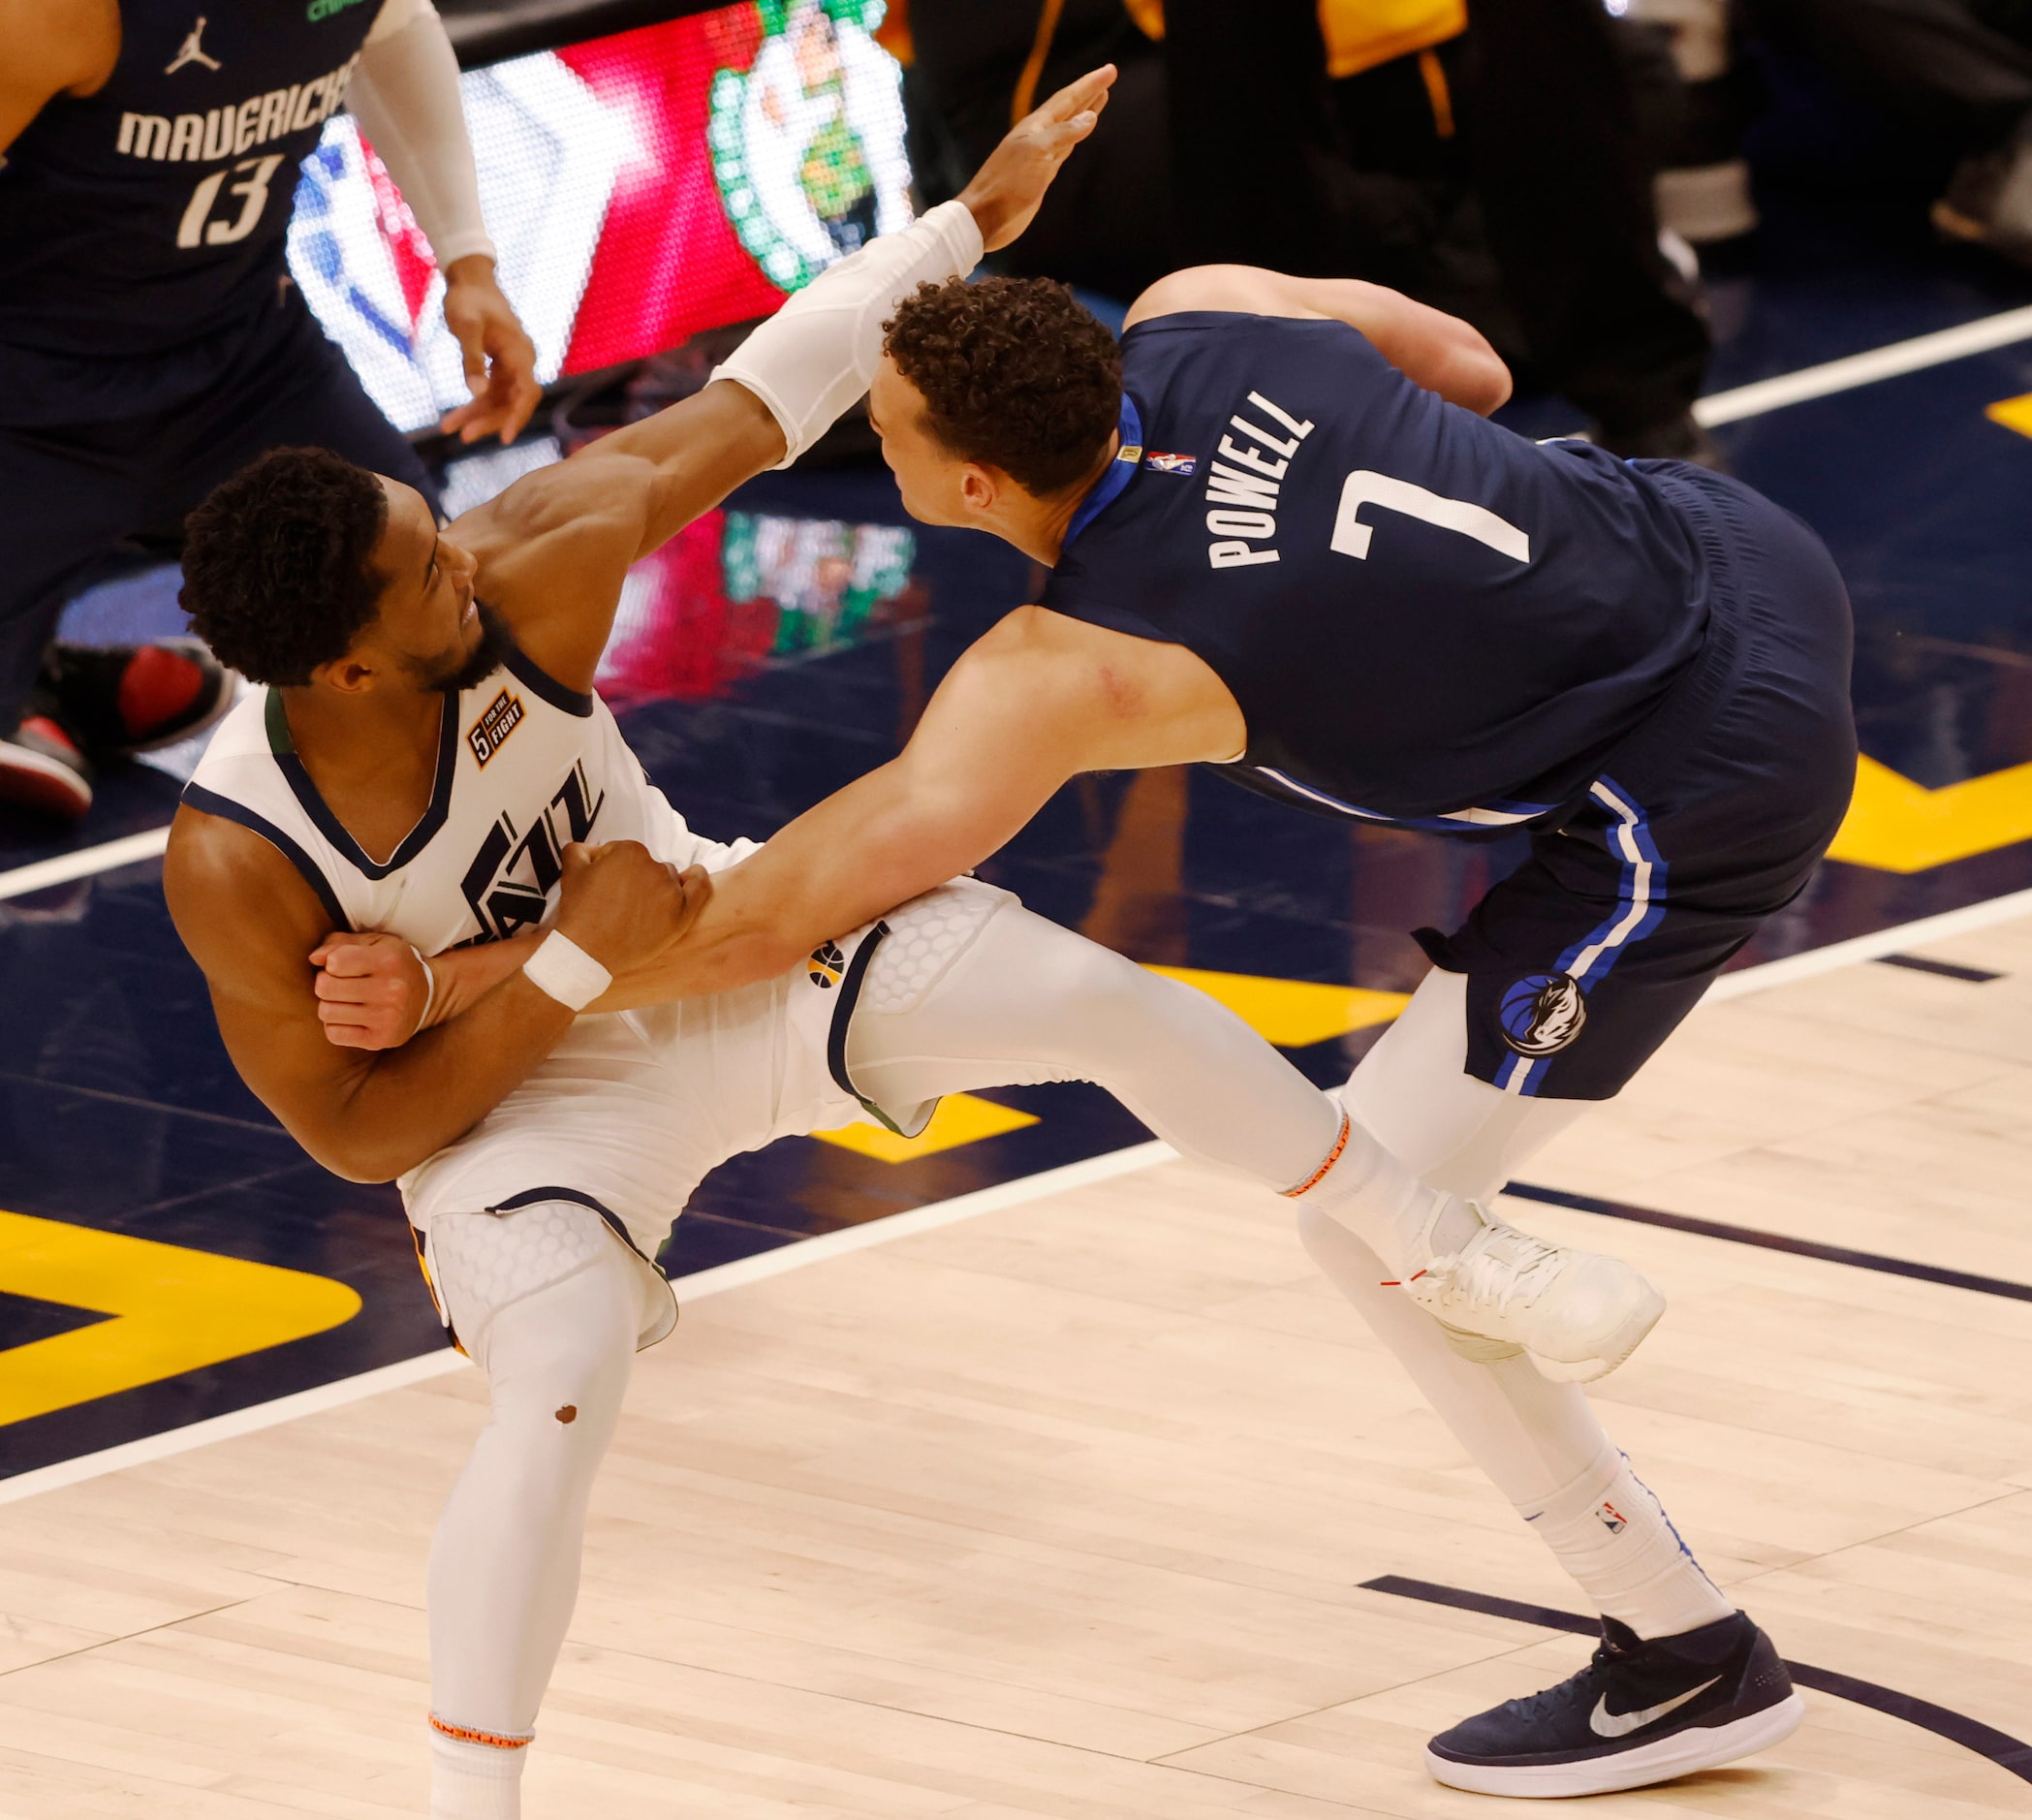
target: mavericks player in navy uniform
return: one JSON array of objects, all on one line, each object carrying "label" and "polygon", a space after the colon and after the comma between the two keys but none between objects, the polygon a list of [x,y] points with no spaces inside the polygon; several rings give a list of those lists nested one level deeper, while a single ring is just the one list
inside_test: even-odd
[{"label": "mavericks player in navy uniform", "polygon": [[446,274],[445,317],[461,342],[477,398],[446,423],[468,435],[516,433],[536,404],[533,350],[494,281],[450,43],[429,0],[0,0],[0,442],[8,563],[0,574],[0,800],[74,817],[91,805],[92,762],[188,737],[227,704],[226,678],[195,640],[109,652],[50,647],[61,607],[123,538],[174,544],[185,513],[220,480],[269,446],[317,443],[429,490],[422,464],[368,399],[290,284],[283,251],[299,164],[340,106],[351,106],[403,192]]},{"label": "mavericks player in navy uniform", "polygon": [[[1799,893],[1837,828],[1854,781],[1849,604],[1831,561],[1808,529],[1739,484],[1674,461],[1624,462],[1585,443],[1533,444],[1485,420],[1509,392],[1509,373],[1473,329],[1377,287],[1227,267],[1173,273],[1137,300],[1120,348],[1057,287],[1027,280],[926,289],[897,311],[869,402],[908,509],[924,520],[992,530],[1054,571],[1038,606],[1014,612],[953,667],[902,756],[821,804],[726,875],[684,946],[700,990],[770,974],[820,937],[987,858],[1075,772],[1203,761],[1263,796],[1336,820],[1452,833],[1527,831],[1531,855],[1451,934],[1420,933],[1435,968],[1341,1093],[1355,1119],[1428,1183],[1482,1204],[1588,1103],[1613,1097],[1758,926]],[[1389,1225],[1300,1204],[1307,1248],[1390,1343],[1468,1450],[1602,1610],[1605,1642],[1587,1670],[1546,1695],[1491,1710],[1432,1741],[1427,1765],[1445,1782],[1490,1794],[1571,1795],[1635,1786],[1743,1755],[1788,1735],[1803,1710],[1767,1640],[1707,1579],[1573,1382],[1550,1383],[1512,1348],[1471,1340],[1418,1297],[1412,1266],[1445,1268],[1469,1296],[1530,1299],[1536,1277],[1512,1237],[1437,1230],[1407,1253]]]}]

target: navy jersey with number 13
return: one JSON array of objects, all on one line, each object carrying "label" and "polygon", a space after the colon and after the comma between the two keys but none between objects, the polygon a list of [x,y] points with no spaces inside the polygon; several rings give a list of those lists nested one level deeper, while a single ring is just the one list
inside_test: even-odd
[{"label": "navy jersey with number 13", "polygon": [[1124,338],[1123,451],[1077,515],[1041,605],[1061,613],[1194,650],[1228,685],[1247,719],[1249,748],[1226,772],[1249,787],[1324,813],[1455,832],[1553,818],[1582,799],[1604,756],[1639,724],[1701,646],[1708,614],[1695,533],[1644,472],[1582,442],[1538,445],[1446,402],[1394,369],[1360,331],[1339,322],[1191,311],[1138,324]]},{"label": "navy jersey with number 13", "polygon": [[60,354],[137,355],[173,349],[239,322],[274,298],[299,165],[337,108],[383,0],[120,0],[120,54],[109,79],[91,97],[55,96],[16,140],[0,170],[0,346]]}]

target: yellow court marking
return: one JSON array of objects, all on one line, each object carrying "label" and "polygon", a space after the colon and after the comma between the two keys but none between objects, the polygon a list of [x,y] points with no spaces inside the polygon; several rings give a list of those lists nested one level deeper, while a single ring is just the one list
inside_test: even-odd
[{"label": "yellow court marking", "polygon": [[0,1352],[0,1425],[16,1423],[324,1332],[353,1318],[362,1304],[354,1289],[326,1277],[0,1209],[0,1292],[93,1311],[111,1319]]},{"label": "yellow court marking", "polygon": [[2032,392],[1996,402],[1986,407],[1985,414],[1992,421],[2028,437],[2032,437]]},{"label": "yellow court marking", "polygon": [[2024,764],[1934,790],[1926,789],[1865,755],[1859,760],[1856,795],[1829,855],[1832,860],[1902,873],[1917,872],[2032,838],[2032,764]]},{"label": "yellow court marking", "polygon": [[859,1124],[811,1134],[825,1142],[887,1163],[902,1163],[1040,1122],[1035,1115],[963,1092],[945,1095],[926,1129],[915,1138],[905,1138],[884,1128]]},{"label": "yellow court marking", "polygon": [[1408,1001],[1409,994],[1348,987],[1179,967],[1154,965],[1147,970],[1199,988],[1234,1012],[1268,1042],[1282,1048],[1305,1047],[1393,1020]]}]

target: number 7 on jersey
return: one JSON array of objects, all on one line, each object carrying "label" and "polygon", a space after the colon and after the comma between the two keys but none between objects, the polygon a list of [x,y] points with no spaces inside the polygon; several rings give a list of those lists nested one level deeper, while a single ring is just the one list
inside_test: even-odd
[{"label": "number 7 on jersey", "polygon": [[1372,504],[1465,536],[1522,563],[1531,560],[1528,534],[1484,507],[1440,495],[1411,483],[1369,470],[1357,470],[1346,476],[1329,542],[1331,550],[1359,559],[1368,558],[1375,528],[1360,520],[1361,507]]}]

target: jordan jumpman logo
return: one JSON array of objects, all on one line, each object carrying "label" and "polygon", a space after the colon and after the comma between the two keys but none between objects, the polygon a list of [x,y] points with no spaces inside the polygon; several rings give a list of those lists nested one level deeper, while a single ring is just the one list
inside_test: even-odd
[{"label": "jordan jumpman logo", "polygon": [[202,44],[202,35],[206,23],[205,16],[198,16],[193,29],[185,38],[173,61],[166,67],[165,75],[173,75],[191,63],[198,63],[216,73],[222,68],[221,63],[204,52]]}]

